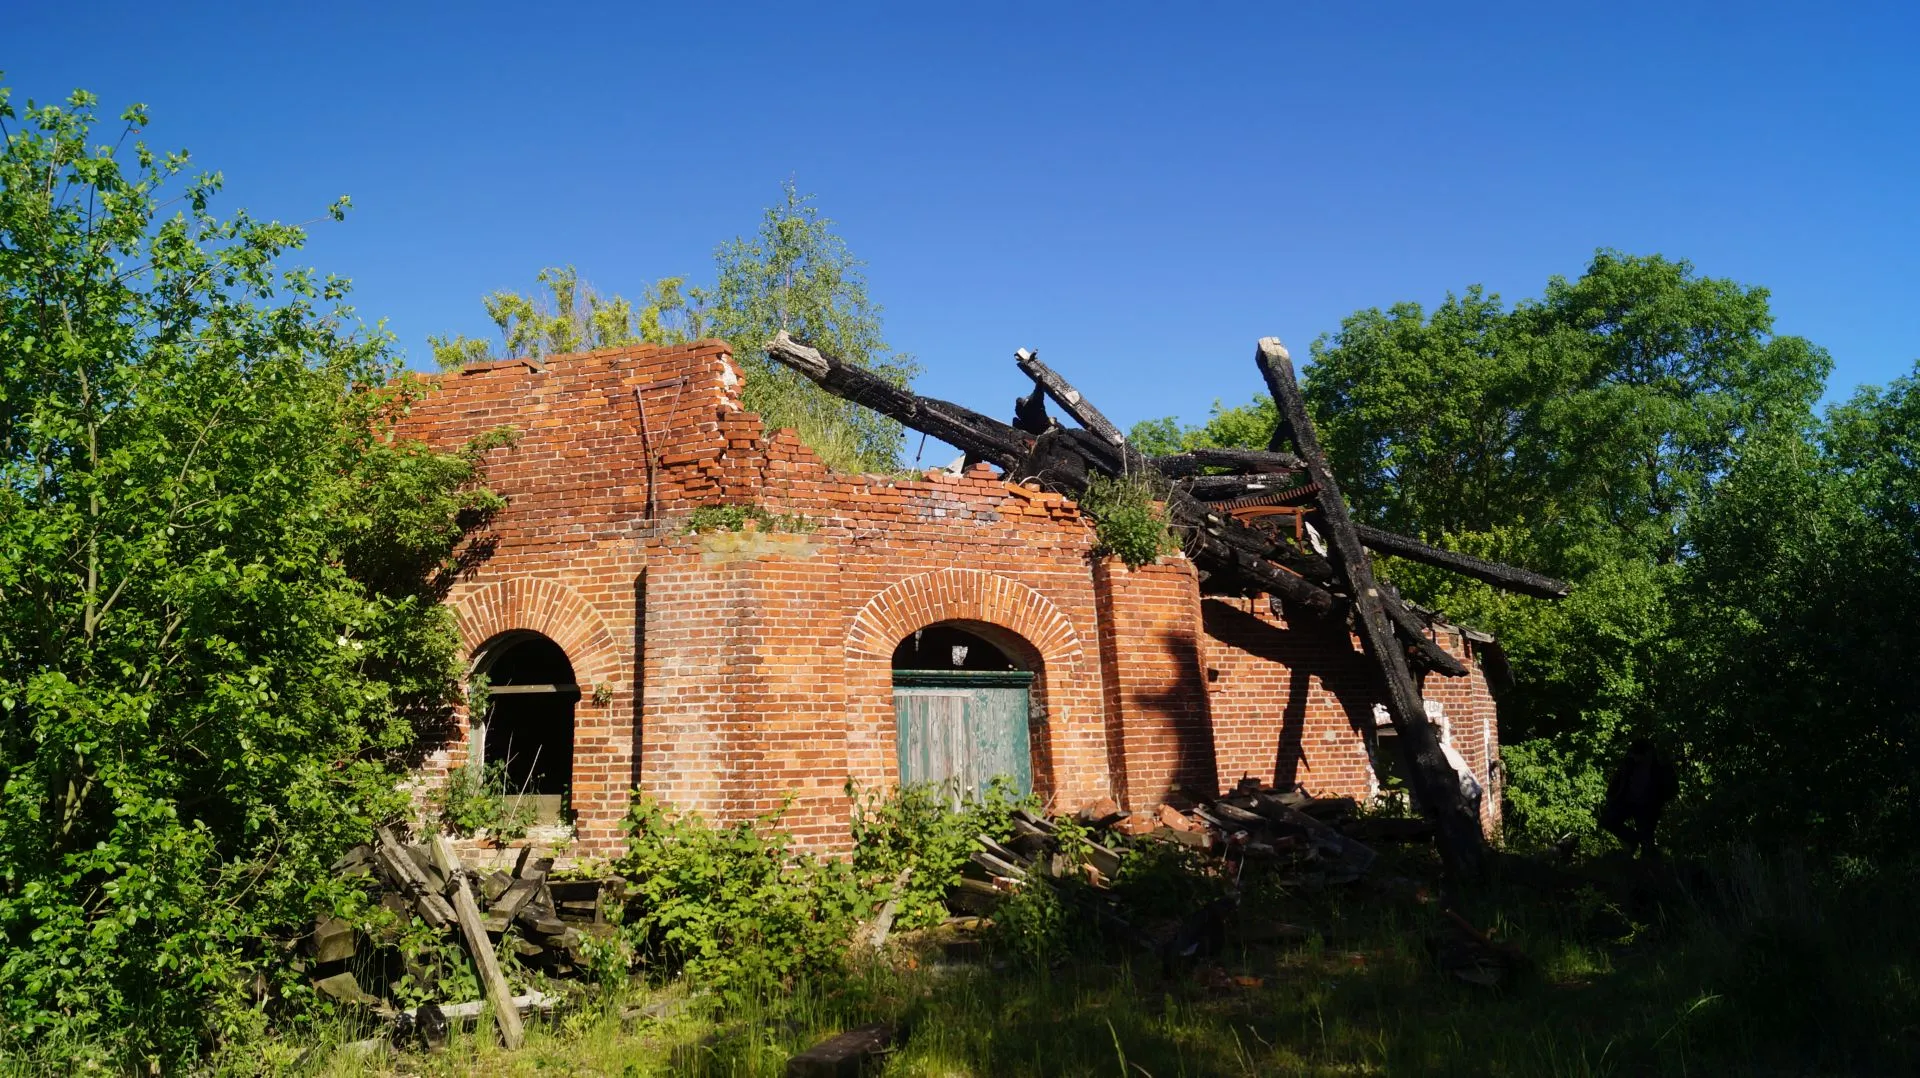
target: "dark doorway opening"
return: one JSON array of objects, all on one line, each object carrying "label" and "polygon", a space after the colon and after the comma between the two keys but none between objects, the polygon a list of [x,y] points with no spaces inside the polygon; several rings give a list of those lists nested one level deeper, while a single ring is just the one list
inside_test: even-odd
[{"label": "dark doorway opening", "polygon": [[487,712],[474,726],[475,740],[488,766],[503,766],[508,795],[523,797],[534,807],[536,823],[553,824],[564,819],[571,785],[575,708],[581,694],[565,651],[544,636],[527,631],[499,639],[484,651],[479,671],[489,679]]},{"label": "dark doorway opening", "polygon": [[896,670],[1010,671],[1019,669],[1018,665],[999,648],[979,635],[949,624],[936,624],[917,631],[903,639],[894,652],[891,665]]}]

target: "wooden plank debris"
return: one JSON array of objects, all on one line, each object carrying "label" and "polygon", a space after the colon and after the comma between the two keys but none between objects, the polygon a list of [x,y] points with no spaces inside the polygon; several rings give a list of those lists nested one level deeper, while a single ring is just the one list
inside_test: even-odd
[{"label": "wooden plank debris", "polygon": [[491,942],[481,923],[479,910],[463,873],[453,883],[453,902],[469,952],[474,960],[489,1002],[493,1005],[495,1020],[506,1049],[518,1049],[524,1040],[524,1030],[519,1011],[513,1002],[513,995],[501,971]]}]

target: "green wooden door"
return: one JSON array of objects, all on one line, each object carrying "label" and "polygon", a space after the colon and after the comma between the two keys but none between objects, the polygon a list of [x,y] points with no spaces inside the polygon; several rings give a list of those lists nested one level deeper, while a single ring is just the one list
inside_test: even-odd
[{"label": "green wooden door", "polygon": [[949,788],[957,798],[978,796],[995,777],[1007,777],[1022,795],[1032,791],[1029,735],[1031,672],[1021,671],[933,671],[895,670],[894,679],[897,722],[897,747],[901,783],[935,783]]}]

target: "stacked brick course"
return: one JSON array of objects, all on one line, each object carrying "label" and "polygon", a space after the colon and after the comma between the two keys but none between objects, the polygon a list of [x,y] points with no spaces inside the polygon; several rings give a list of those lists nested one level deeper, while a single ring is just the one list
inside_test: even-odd
[{"label": "stacked brick course", "polygon": [[[1176,556],[1136,571],[1092,555],[1093,533],[1070,500],[1007,482],[987,467],[911,480],[833,473],[787,431],[769,432],[739,405],[740,373],[723,343],[701,342],[481,365],[438,377],[399,430],[449,449],[501,425],[517,429],[517,442],[488,454],[489,483],[510,500],[485,539],[490,549],[449,595],[464,641],[475,654],[503,632],[539,631],[565,649],[579,681],[572,791],[576,832],[584,849],[612,848],[632,788],[724,821],[792,803],[785,822],[803,842],[826,849],[846,842],[845,781],[881,786],[897,778],[890,658],[901,639],[933,623],[953,622],[986,638],[1035,675],[1031,729],[1036,790],[1066,809],[1108,794],[1137,807],[1251,774],[1329,792],[1367,794],[1371,775],[1355,715],[1370,713],[1373,695],[1351,639],[1340,627],[1286,625],[1249,600],[1201,599],[1192,567]],[[1491,702],[1479,673],[1434,688],[1482,779],[1494,753]],[[687,514],[710,504],[756,504],[809,519],[810,531],[684,534]],[[459,761],[465,743],[455,739],[435,761],[442,768]]]}]

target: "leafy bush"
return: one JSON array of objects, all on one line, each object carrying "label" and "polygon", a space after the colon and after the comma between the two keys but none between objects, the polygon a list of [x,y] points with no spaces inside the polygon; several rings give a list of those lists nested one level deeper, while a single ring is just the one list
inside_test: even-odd
[{"label": "leafy bush", "polygon": [[802,534],[815,530],[816,525],[802,514],[776,514],[757,504],[700,505],[689,513],[684,529],[686,534],[698,534],[717,531],[736,532],[744,530],[750,520],[759,530]]},{"label": "leafy bush", "polygon": [[[100,1065],[117,1070],[180,1069],[215,1046],[243,1040],[311,994],[286,967],[290,946],[317,907],[346,901],[327,864],[404,803],[396,788],[421,730],[447,722],[458,690],[457,632],[439,600],[458,567],[461,540],[502,503],[478,486],[483,445],[453,456],[390,438],[415,389],[384,337],[357,334],[345,282],[280,263],[306,240],[301,228],[208,212],[220,179],[203,174],[168,195],[181,210],[162,220],[158,195],[187,169],[186,155],[96,145],[91,94],[17,114],[0,88],[0,378],[0,866],[0,1030],[32,1045],[97,1045]],[[130,136],[147,122],[138,107],[123,114]]]},{"label": "leafy bush", "polygon": [[1093,518],[1097,543],[1094,554],[1119,556],[1129,567],[1138,568],[1179,549],[1169,530],[1164,515],[1156,503],[1153,490],[1144,480],[1133,477],[1117,479],[1095,476],[1080,500],[1080,507]]},{"label": "leafy bush", "polygon": [[854,844],[853,870],[866,887],[890,887],[902,869],[913,868],[894,922],[902,930],[937,924],[946,914],[944,899],[949,888],[959,879],[963,865],[976,847],[975,838],[983,833],[1001,841],[1012,836],[1012,812],[1018,808],[1039,809],[1037,798],[1017,795],[1008,781],[994,780],[979,800],[964,802],[956,811],[944,790],[934,784],[912,784],[898,787],[885,797],[874,791],[860,792],[851,781],[845,790],[854,803],[851,831]]},{"label": "leafy bush", "polygon": [[790,848],[790,837],[776,830],[779,813],[721,828],[708,825],[697,814],[672,812],[648,795],[635,799],[626,819],[627,851],[614,867],[629,880],[636,902],[624,931],[638,955],[665,970],[677,970],[728,995],[745,996],[774,992],[803,972],[834,967],[858,918],[871,912],[871,895],[857,885],[851,869],[844,862],[819,860]]}]

